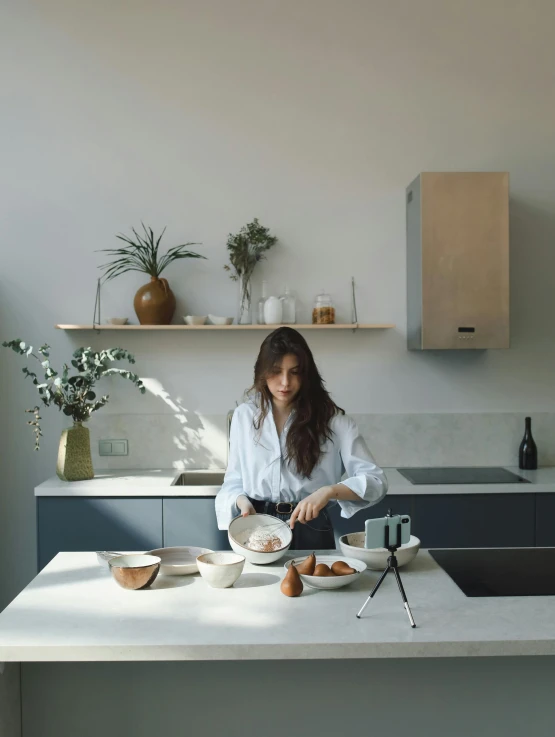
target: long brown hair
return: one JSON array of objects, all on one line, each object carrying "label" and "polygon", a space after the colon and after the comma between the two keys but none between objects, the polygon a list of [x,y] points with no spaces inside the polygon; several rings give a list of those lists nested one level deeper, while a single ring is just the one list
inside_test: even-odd
[{"label": "long brown hair", "polygon": [[300,333],[289,327],[280,327],[267,336],[262,344],[255,365],[253,386],[249,392],[256,392],[260,399],[260,411],[254,419],[254,428],[259,431],[268,413],[272,408],[272,396],[267,385],[267,378],[275,366],[286,354],[294,354],[298,360],[301,387],[293,402],[293,407],[296,411],[287,435],[286,446],[286,456],[288,461],[294,465],[300,475],[309,478],[322,454],[322,447],[326,440],[330,440],[332,434],[330,426],[332,416],[346,413],[334,403],[324,385],[324,381],[317,368],[310,348]]}]

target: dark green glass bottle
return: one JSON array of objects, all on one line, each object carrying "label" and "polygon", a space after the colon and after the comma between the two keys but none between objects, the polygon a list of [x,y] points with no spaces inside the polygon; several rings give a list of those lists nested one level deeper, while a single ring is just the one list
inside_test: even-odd
[{"label": "dark green glass bottle", "polygon": [[525,470],[533,470],[537,469],[537,446],[532,436],[531,425],[531,417],[525,417],[525,433],[519,448],[519,468]]}]

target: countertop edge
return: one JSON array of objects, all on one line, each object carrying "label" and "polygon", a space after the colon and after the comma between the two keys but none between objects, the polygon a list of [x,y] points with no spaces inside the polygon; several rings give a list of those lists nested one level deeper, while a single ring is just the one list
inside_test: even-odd
[{"label": "countertop edge", "polygon": [[63,662],[210,661],[241,660],[295,660],[417,658],[503,657],[518,656],[555,656],[555,640],[523,641],[478,641],[411,643],[406,642],[329,644],[318,643],[298,645],[263,644],[257,645],[213,645],[165,647],[139,645],[135,647],[83,646],[46,647],[42,646],[7,646],[0,648],[0,662]]},{"label": "countertop edge", "polygon": [[[177,478],[185,469],[98,469],[96,478],[88,481],[64,482],[53,476],[34,488],[35,497],[120,497],[124,498],[153,497],[214,498],[221,487],[212,485],[183,486],[175,485]],[[505,466],[506,469],[529,479],[531,483],[519,484],[457,484],[435,485],[414,485],[402,476],[396,468],[383,467],[389,482],[388,495],[408,495],[415,496],[432,495],[499,494],[555,493],[555,467],[550,466],[541,468],[536,471],[522,471],[515,467]],[[222,472],[226,469],[187,469],[193,472]],[[134,476],[138,479],[136,483],[132,482]]]}]

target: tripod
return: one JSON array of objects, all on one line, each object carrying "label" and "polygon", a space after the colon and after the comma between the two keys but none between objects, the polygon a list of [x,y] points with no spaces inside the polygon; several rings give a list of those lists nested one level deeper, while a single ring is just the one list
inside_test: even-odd
[{"label": "tripod", "polygon": [[[395,553],[401,545],[401,522],[397,523],[397,540],[395,544],[390,544],[390,528],[387,524],[384,531],[385,539],[384,547],[392,554],[388,557],[387,566],[362,607],[356,616],[360,619],[363,612],[370,600],[376,593],[390,570],[394,573],[409,619],[412,628],[416,627],[403,586],[398,569],[398,564]],[[392,516],[389,510],[386,517]]]}]

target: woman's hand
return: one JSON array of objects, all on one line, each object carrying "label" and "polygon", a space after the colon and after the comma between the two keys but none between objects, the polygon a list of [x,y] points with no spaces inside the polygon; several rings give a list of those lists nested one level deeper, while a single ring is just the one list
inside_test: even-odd
[{"label": "woman's hand", "polygon": [[324,486],[311,494],[298,503],[289,521],[291,530],[297,521],[304,524],[309,521],[317,518],[322,509],[323,510],[333,496],[333,488],[330,486]]},{"label": "woman's hand", "polygon": [[237,506],[240,511],[242,517],[256,514],[256,510],[254,508],[252,504],[246,495],[240,495],[235,502]]}]

